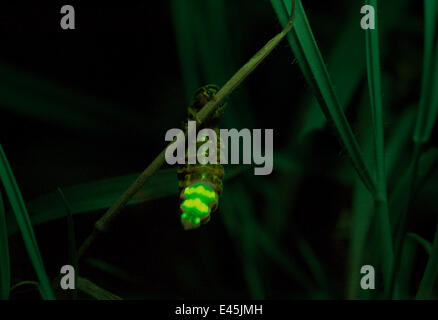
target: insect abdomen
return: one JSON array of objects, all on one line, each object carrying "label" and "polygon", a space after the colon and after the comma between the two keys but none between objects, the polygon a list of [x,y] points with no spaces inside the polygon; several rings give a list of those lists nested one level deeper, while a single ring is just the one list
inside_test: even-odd
[{"label": "insect abdomen", "polygon": [[[224,175],[224,169],[220,162],[220,151],[221,145],[219,137],[216,146],[216,150],[217,164],[188,164],[188,156],[186,152],[186,164],[178,169],[180,196],[181,222],[185,230],[198,228],[202,224],[207,223],[210,219],[210,213],[215,211],[218,207],[220,195],[222,191],[222,179]],[[189,107],[189,120],[192,114],[190,108],[196,112],[209,101],[214,99],[214,95],[218,90],[217,86],[209,85],[199,89],[195,95],[193,104]],[[209,122],[209,126],[216,125],[217,120],[213,119]],[[218,137],[218,130],[215,126],[213,129]],[[202,142],[197,142],[197,148],[204,143]]]}]

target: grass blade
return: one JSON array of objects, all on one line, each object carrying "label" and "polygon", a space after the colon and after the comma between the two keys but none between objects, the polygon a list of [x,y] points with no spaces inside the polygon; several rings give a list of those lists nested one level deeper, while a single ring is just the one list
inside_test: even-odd
[{"label": "grass blade", "polygon": [[[241,257],[241,261],[243,269],[243,273],[247,284],[249,293],[253,299],[261,299],[265,298],[265,294],[260,272],[260,261],[257,255],[257,247],[253,244],[254,236],[257,232],[254,227],[251,217],[253,209],[251,200],[243,187],[241,182],[229,183],[224,190],[222,195],[221,204],[219,207],[225,226],[231,237],[236,240],[238,247],[242,252]],[[239,224],[247,226],[243,230],[239,228]]]},{"label": "grass blade", "polygon": [[68,234],[69,250],[69,254],[70,262],[74,267],[76,271],[77,269],[77,259],[76,240],[75,233],[74,224],[71,207],[63,192],[61,188],[58,188],[57,190],[64,203],[65,207],[68,227]]},{"label": "grass blade", "polygon": [[10,286],[10,265],[9,256],[8,237],[6,224],[5,213],[1,191],[0,194],[0,300],[6,300],[9,298]]},{"label": "grass blade", "polygon": [[195,45],[195,34],[193,31],[194,28],[190,13],[190,7],[187,3],[187,1],[175,0],[171,0],[172,19],[176,36],[178,51],[180,60],[180,64],[182,71],[183,83],[185,90],[185,97],[186,105],[189,105],[192,98],[193,94],[200,85],[201,82],[199,72],[197,72],[197,63]]},{"label": "grass blade", "polygon": [[[130,174],[127,175],[103,179],[79,184],[72,186],[64,187],[63,192],[69,201],[70,209],[73,215],[108,208],[139,174]],[[176,172],[175,169],[164,169],[158,171],[131,200],[128,204],[130,205],[147,202],[154,199],[158,199],[178,193],[175,181]],[[31,215],[33,225],[36,225],[65,217],[65,204],[59,196],[59,192],[55,191],[41,196],[29,202],[29,211]],[[17,228],[13,221],[8,221],[8,226],[9,234],[16,232]]]},{"label": "grass blade", "polygon": [[105,261],[104,261],[97,259],[91,258],[87,258],[86,263],[91,267],[97,270],[110,276],[126,282],[132,285],[138,284],[137,283],[141,280],[130,273],[124,270]]},{"label": "grass blade", "polygon": [[422,279],[419,288],[416,299],[428,299],[432,298],[432,294],[435,287],[437,283],[438,275],[438,225],[437,227],[432,247],[428,262]]},{"label": "grass blade", "polygon": [[238,184],[227,184],[227,188],[224,191],[219,208],[225,225],[232,237],[243,243],[244,240],[241,233],[241,226],[244,225],[252,230],[253,235],[252,246],[258,248],[266,254],[266,256],[286,271],[287,275],[303,288],[309,291],[313,290],[314,286],[311,280],[300,266],[292,258],[287,255],[277,242],[255,219],[254,215],[249,211],[244,212],[240,209],[242,208],[240,196],[245,196],[245,201],[249,201],[247,194],[243,193],[236,197],[239,189],[243,191],[242,187]]},{"label": "grass blade", "polygon": [[392,274],[395,278],[398,272],[397,268],[399,264],[398,261],[401,255],[402,247],[407,230],[408,217],[408,213],[412,206],[412,200],[414,196],[424,184],[438,163],[438,152],[436,148],[432,148],[420,156],[418,148],[416,148],[416,155],[414,155],[412,159],[416,159],[409,167],[406,173],[401,179],[400,183],[396,187],[391,197],[389,204],[391,213],[390,217],[393,233],[395,237],[395,258],[394,269]]},{"label": "grass blade", "polygon": [[[370,227],[373,221],[374,199],[357,176],[354,181],[352,199],[351,215],[352,223],[350,232],[349,251],[348,276],[346,291],[346,298],[350,300],[363,299],[370,298],[370,292],[362,290],[357,285],[360,281],[361,276],[360,272],[361,266],[370,263],[368,252],[370,247],[370,240],[374,240],[370,235]],[[363,132],[372,126],[369,111],[369,96],[367,88],[364,87],[359,106],[359,120],[357,127],[359,132]],[[365,155],[369,155],[371,169],[375,171],[375,164],[372,158],[373,148],[373,142],[372,135],[360,135],[359,142],[363,149]]]},{"label": "grass blade", "polygon": [[423,144],[428,141],[434,128],[438,112],[438,92],[436,89],[438,85],[438,41],[435,40],[437,31],[436,30],[437,26],[438,4],[436,0],[425,0],[424,4],[425,8],[425,33],[424,56],[422,87],[419,110],[413,140],[418,144]]},{"label": "grass blade", "polygon": [[279,245],[259,224],[253,223],[258,235],[257,240],[259,246],[271,260],[283,268],[294,281],[307,291],[310,292],[316,289],[312,280],[300,266],[288,255],[284,251]]},{"label": "grass blade", "polygon": [[[346,23],[345,27],[340,30],[340,34],[335,43],[333,49],[330,53],[327,59],[327,66],[333,81],[334,86],[343,89],[337,93],[341,106],[347,108],[360,84],[365,72],[365,67],[363,63],[364,53],[363,46],[357,25],[356,7],[354,4],[354,13],[352,12],[351,17]],[[310,96],[305,98],[304,104],[305,108],[304,122],[298,136],[299,140],[303,139],[307,134],[313,131],[322,129],[327,124],[327,119],[321,111],[314,96]],[[345,52],[349,52],[346,57]]]},{"label": "grass blade", "polygon": [[[69,254],[69,262],[73,267],[75,271],[75,282],[79,273],[78,266],[78,255],[77,251],[75,231],[74,224],[71,207],[63,192],[61,188],[58,188],[58,192],[64,203],[66,212],[68,232]],[[77,290],[72,290],[72,296],[73,300],[77,300]],[[76,288],[76,282],[75,285]]]},{"label": "grass blade", "polygon": [[388,185],[388,189],[391,189],[390,184],[398,179],[400,175],[397,169],[400,168],[404,168],[401,162],[405,160],[404,154],[407,152],[410,145],[410,139],[414,127],[416,108],[415,106],[410,106],[403,111],[395,122],[393,128],[389,134],[387,139],[385,160],[386,166],[386,172]]},{"label": "grass blade", "polygon": [[422,85],[420,101],[416,124],[413,137],[414,145],[414,150],[407,176],[402,178],[400,185],[400,190],[406,190],[407,198],[407,205],[396,212],[398,220],[395,231],[395,247],[396,259],[400,252],[403,240],[407,231],[408,211],[412,203],[413,195],[416,190],[418,170],[421,169],[420,161],[423,151],[423,147],[429,140],[436,122],[438,111],[438,92],[435,90],[438,85],[438,41],[436,41],[436,25],[438,13],[438,5],[436,1],[432,0],[424,0],[425,24],[425,33],[424,56]]},{"label": "grass blade", "polygon": [[[343,23],[344,27],[339,30],[339,35],[327,59],[327,66],[335,88],[343,88],[337,93],[340,103],[344,110],[349,106],[354,94],[359,87],[365,72],[365,64],[362,63],[364,56],[364,45],[361,36],[362,29],[357,28],[357,4],[353,3],[349,20]],[[313,97],[312,98],[306,97],[304,103],[305,109],[304,122],[297,138],[301,139],[312,131],[321,129],[326,125],[327,120],[319,109],[317,100]],[[385,20],[380,24],[389,28],[381,28],[380,32],[381,38],[387,39],[391,27],[407,18],[405,12],[407,0],[398,0],[396,7],[391,1],[384,1],[380,4],[382,12],[385,12]],[[384,55],[385,47],[381,47],[381,51]],[[344,54],[348,51],[348,55]]]},{"label": "grass blade", "polygon": [[417,234],[413,233],[408,233],[407,236],[407,238],[412,240],[413,241],[414,241],[423,248],[428,255],[430,255],[432,251],[432,244],[428,241]]},{"label": "grass blade", "polygon": [[400,263],[400,271],[397,277],[394,290],[394,300],[405,300],[411,298],[410,290],[411,280],[413,274],[413,270],[416,259],[418,246],[412,238],[407,237],[403,246],[403,248]]},{"label": "grass blade", "polygon": [[323,266],[310,245],[301,235],[297,239],[298,249],[303,257],[308,267],[311,272],[314,279],[319,287],[328,295],[330,294],[330,286],[328,278]]},{"label": "grass blade", "polygon": [[[339,138],[342,144],[347,151],[357,172],[367,189],[374,195],[376,194],[375,186],[369,170],[365,162],[355,137],[340,105],[321,54],[316,43],[306,16],[304,9],[300,0],[296,1],[296,18],[294,27],[292,31],[288,33],[287,38],[307,82],[312,89],[319,102],[321,108],[327,118],[333,123]],[[289,1],[275,0],[270,1],[282,25],[286,25],[291,11],[291,5]]]},{"label": "grass blade", "polygon": [[[397,233],[397,227],[401,222],[402,216],[406,216],[410,199],[406,195],[411,187],[410,184],[410,176],[413,174],[408,170],[402,177],[391,195],[389,203],[390,211],[390,217],[393,233]],[[438,149],[433,148],[423,154],[419,162],[418,178],[415,187],[414,192],[417,193],[438,164]]]},{"label": "grass blade", "polygon": [[123,134],[128,127],[146,133],[144,123],[140,118],[131,114],[124,108],[110,101],[105,101],[71,89],[50,81],[42,77],[27,73],[17,69],[0,60],[0,68],[2,72],[0,76],[0,108],[19,115],[81,131],[108,133],[116,131]]},{"label": "grass blade", "polygon": [[86,278],[78,277],[77,281],[78,283],[78,287],[77,285],[78,290],[79,290],[89,295],[95,299],[98,300],[123,300],[120,297],[98,286]]},{"label": "grass blade", "polygon": [[[192,3],[191,11],[193,15],[194,32],[198,43],[199,57],[199,61],[201,65],[203,79],[208,83],[212,83],[225,84],[229,78],[237,68],[239,64],[234,57],[234,47],[231,41],[232,37],[226,19],[222,19],[227,15],[226,8],[226,3],[221,0],[213,0],[205,1],[200,5],[199,1],[190,1],[184,0],[184,3]],[[226,111],[221,117],[221,124],[227,127],[241,127],[250,128],[254,127],[253,111],[249,102],[247,93],[244,82],[239,86],[239,91],[235,93],[229,106]],[[240,117],[239,114],[246,114],[244,118]],[[237,109],[231,105],[238,106]],[[205,8],[200,7],[205,4]],[[199,11],[204,8],[204,12]]]},{"label": "grass blade", "polygon": [[41,256],[34,233],[30,219],[23,199],[8,161],[1,145],[0,146],[0,179],[2,182],[5,190],[23,237],[24,243],[40,283],[41,293],[43,299],[54,299],[54,295],[50,285],[50,282],[45,270]]},{"label": "grass blade", "polygon": [[[76,185],[63,188],[63,192],[69,200],[70,209],[73,215],[104,209],[110,207],[137,176],[139,174],[131,174],[83,183]],[[178,187],[175,181],[176,173],[176,169],[161,169],[149,179],[140,190],[128,203],[128,205],[133,205],[167,197],[177,194]],[[59,193],[55,191],[38,197],[30,201],[28,206],[33,226],[65,217],[65,204],[59,196]],[[225,176],[224,180],[230,180],[252,168],[250,165],[242,165],[229,168]],[[16,233],[19,230],[17,224],[7,214],[7,225],[9,235]]]},{"label": "grass blade", "polygon": [[[438,85],[438,41],[436,41],[437,27],[438,5],[436,1],[432,0],[424,0],[425,24],[425,33],[424,56],[422,84],[420,101],[416,124],[413,136],[414,146],[414,150],[411,162],[408,171],[408,178],[401,181],[402,189],[407,189],[408,201],[408,205],[397,213],[400,221],[395,230],[395,255],[397,259],[400,254],[403,241],[407,231],[408,213],[408,208],[412,206],[413,195],[416,190],[418,170],[420,158],[435,126],[438,113],[438,93],[436,89]],[[398,263],[394,263],[394,274],[397,272],[396,267]]]},{"label": "grass blade", "polygon": [[379,37],[378,14],[378,0],[367,0],[366,3],[376,8],[376,26],[374,30],[371,29],[365,30],[366,42],[366,54],[368,82],[372,115],[376,168],[376,188],[375,207],[377,218],[377,227],[379,230],[381,257],[383,265],[383,271],[385,287],[385,291],[389,293],[390,287],[390,283],[393,261],[393,248],[390,223],[389,222],[387,196],[385,166],[384,134],[383,117],[382,89],[381,84]]},{"label": "grass blade", "polygon": [[[376,187],[378,193],[384,193],[379,196],[386,198],[385,160],[384,147],[383,107],[382,97],[380,57],[379,40],[379,29],[377,21],[378,14],[376,17],[376,26],[375,30],[369,29],[365,31],[366,41],[366,50],[367,72],[368,83],[372,115],[374,141],[376,164]],[[368,0],[367,2],[376,9],[378,4],[377,0]]]}]

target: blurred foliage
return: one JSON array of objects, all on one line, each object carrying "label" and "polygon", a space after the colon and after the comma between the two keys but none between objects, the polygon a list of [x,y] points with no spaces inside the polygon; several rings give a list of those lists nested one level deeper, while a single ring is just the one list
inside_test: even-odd
[{"label": "blurred foliage", "polygon": [[[302,1],[297,1],[297,26],[285,40],[230,98],[220,125],[224,128],[274,128],[274,170],[271,176],[253,176],[253,166],[227,166],[220,206],[208,224],[197,230],[184,232],[179,224],[176,169],[166,167],[157,172],[130,202],[112,229],[96,242],[79,268],[80,299],[173,299],[206,298],[367,299],[384,298],[381,252],[375,208],[376,145],[367,78],[365,34],[359,27],[361,0]],[[91,231],[94,223],[164,146],[164,134],[169,128],[180,127],[186,116],[187,104],[198,87],[211,82],[222,86],[262,45],[280,30],[291,10],[289,1],[172,0],[124,7],[78,5],[77,30],[67,33],[59,29],[59,7],[46,5],[27,10],[10,9],[0,28],[5,48],[0,54],[0,140],[2,148],[0,199],[0,296],[13,299],[34,298],[52,298],[48,277],[55,283],[62,265],[74,262],[75,248]],[[380,62],[383,122],[385,171],[390,228],[383,233],[396,244],[400,242],[392,299],[437,298],[438,243],[436,202],[438,153],[436,121],[437,7],[433,0],[422,1],[378,0],[380,52],[368,52]],[[372,293],[360,290],[360,267],[365,264],[376,265],[377,289]],[[29,280],[36,280],[41,284],[22,291]],[[422,142],[417,163],[414,142]],[[56,290],[57,298],[71,299]]]}]

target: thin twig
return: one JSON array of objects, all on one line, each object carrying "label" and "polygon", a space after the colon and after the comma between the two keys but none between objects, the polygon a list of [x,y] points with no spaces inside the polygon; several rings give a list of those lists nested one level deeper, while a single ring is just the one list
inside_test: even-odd
[{"label": "thin twig", "polygon": [[40,286],[38,282],[34,281],[30,281],[26,280],[17,283],[10,288],[10,292],[11,292],[22,286],[27,285],[31,285],[37,287],[38,290],[40,290]]},{"label": "thin twig", "polygon": [[[214,112],[224,101],[239,85],[248,75],[252,73],[255,69],[272,51],[281,41],[293,27],[295,19],[295,0],[291,0],[293,10],[289,22],[281,32],[274,37],[261,49],[242,67],[238,71],[219,91],[216,95],[216,99],[206,104],[197,114],[198,118],[201,123],[208,119]],[[152,175],[162,166],[165,161],[165,155],[166,147],[138,177],[133,183],[118,199],[95,224],[95,228],[89,237],[83,243],[79,250],[78,255],[80,259],[84,253],[102,232],[107,230],[116,217],[118,216],[127,203],[139,190]],[[183,139],[177,139],[178,142]]]}]

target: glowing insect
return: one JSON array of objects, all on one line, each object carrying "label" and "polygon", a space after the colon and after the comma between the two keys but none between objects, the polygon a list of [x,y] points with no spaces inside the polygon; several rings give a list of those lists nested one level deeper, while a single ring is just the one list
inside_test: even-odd
[{"label": "glowing insect", "polygon": [[[187,160],[185,165],[178,168],[178,172],[180,196],[181,222],[185,230],[195,229],[206,223],[210,220],[210,213],[214,212],[217,208],[219,203],[219,199],[222,189],[222,180],[224,173],[224,169],[220,162],[220,140],[217,143],[217,153],[218,159],[217,164],[188,164]],[[215,95],[220,89],[215,85],[206,85],[197,90],[188,109],[188,120],[194,120],[198,122],[197,113],[208,102],[215,99]],[[207,127],[213,129],[219,138],[218,120],[222,112],[225,105],[221,105],[210,119],[202,124],[202,127]],[[197,148],[202,142],[197,142]]]}]

